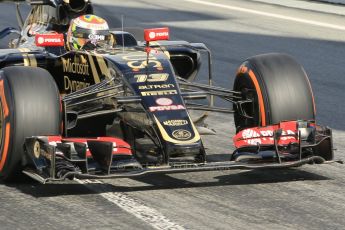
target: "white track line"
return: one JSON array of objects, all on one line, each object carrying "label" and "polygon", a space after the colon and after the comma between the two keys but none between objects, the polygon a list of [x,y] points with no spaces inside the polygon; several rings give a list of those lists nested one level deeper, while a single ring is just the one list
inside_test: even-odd
[{"label": "white track line", "polygon": [[210,6],[225,9],[253,14],[269,17],[274,18],[302,23],[321,27],[345,31],[345,27],[337,25],[326,23],[310,20],[299,18],[287,16],[276,14],[265,12],[250,9],[222,4],[209,2],[208,1],[198,0],[183,0],[183,1],[195,3],[196,4]]},{"label": "white track line", "polygon": [[106,187],[107,185],[100,181],[96,180],[83,180],[75,179],[75,181],[86,186],[89,189],[97,193],[104,198],[114,204],[121,208],[125,211],[133,215],[139,219],[145,222],[149,225],[156,229],[172,229],[181,230],[185,228],[175,223],[170,220],[165,216],[154,209],[146,206],[140,202],[130,197],[124,193],[120,192],[111,192],[107,191]]}]

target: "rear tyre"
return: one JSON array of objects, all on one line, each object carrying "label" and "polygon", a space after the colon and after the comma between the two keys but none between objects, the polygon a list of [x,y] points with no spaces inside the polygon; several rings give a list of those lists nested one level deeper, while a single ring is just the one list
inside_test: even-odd
[{"label": "rear tyre", "polygon": [[235,91],[243,92],[243,99],[249,99],[254,101],[254,103],[247,103],[242,105],[242,109],[247,116],[243,116],[240,111],[235,105],[235,111],[234,118],[237,131],[250,127],[271,125],[276,124],[282,121],[293,120],[315,120],[315,107],[313,95],[309,80],[302,66],[295,61],[290,55],[275,53],[269,53],[252,57],[246,60],[240,67],[235,79],[234,86]]},{"label": "rear tyre", "polygon": [[45,70],[40,68],[26,67],[21,67],[7,67],[0,70],[0,163],[0,178],[6,181],[15,180],[22,168],[22,161],[24,153],[24,142],[26,137],[41,135],[57,135],[61,133],[61,117],[59,93],[55,82],[50,74]]}]

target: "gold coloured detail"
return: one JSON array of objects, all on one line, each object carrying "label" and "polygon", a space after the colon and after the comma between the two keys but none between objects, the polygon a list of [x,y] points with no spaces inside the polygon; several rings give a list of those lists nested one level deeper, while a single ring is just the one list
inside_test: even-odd
[{"label": "gold coloured detail", "polygon": [[17,49],[21,52],[30,52],[30,49],[26,48],[19,48]]},{"label": "gold coloured detail", "polygon": [[177,90],[162,90],[158,91],[147,91],[141,92],[141,95],[144,96],[150,96],[165,95],[175,95],[177,94]]},{"label": "gold coloured detail", "polygon": [[96,56],[101,72],[103,73],[101,74],[108,78],[110,78],[110,72],[107,66],[103,57],[99,55]]},{"label": "gold coloured detail", "polygon": [[142,69],[146,68],[149,64],[154,64],[153,67],[159,69],[159,70],[162,69],[162,65],[160,61],[156,60],[152,60],[146,61],[147,60],[143,61],[129,61],[127,64],[130,68],[135,69]]},{"label": "gold coloured detail", "polygon": [[64,76],[64,89],[69,92],[73,92],[87,87],[90,86],[90,83],[82,82],[83,81],[70,80],[68,76]]},{"label": "gold coloured detail", "polygon": [[89,66],[86,62],[85,64],[81,63],[76,59],[73,61],[71,61],[71,58],[66,58],[68,59],[62,58],[63,68],[63,72],[68,73],[72,73],[76,74],[85,75],[89,76]]},{"label": "gold coloured detail", "polygon": [[29,62],[30,62],[30,66],[35,67],[37,67],[37,62],[36,58],[34,54],[28,54]]},{"label": "gold coloured detail", "polygon": [[195,143],[195,142],[200,140],[200,136],[193,123],[191,125],[193,129],[194,134],[194,138],[193,138],[190,140],[178,140],[174,139],[169,136],[164,128],[160,123],[158,119],[157,119],[155,115],[154,118],[164,140],[165,140],[172,143],[179,144],[188,144]]},{"label": "gold coloured detail", "polygon": [[133,77],[137,79],[137,83],[148,82],[163,82],[167,80],[169,76],[169,74],[167,73],[157,73],[153,74],[147,75],[144,74],[136,75]]},{"label": "gold coloured detail", "polygon": [[91,68],[92,74],[94,78],[94,80],[96,84],[100,82],[100,78],[99,76],[94,62],[93,59],[92,55],[88,54],[89,61]]},{"label": "gold coloured detail", "polygon": [[33,148],[34,157],[37,159],[39,158],[41,150],[39,141],[35,141]]},{"label": "gold coloured detail", "polygon": [[159,85],[142,85],[137,88],[141,90],[154,89],[166,89],[173,88],[176,86],[173,84],[163,84]]},{"label": "gold coloured detail", "polygon": [[30,61],[28,57],[28,54],[23,54],[23,60],[24,66],[30,66]]},{"label": "gold coloured detail", "polygon": [[186,120],[166,120],[168,121],[164,121],[163,124],[167,126],[180,126],[187,125],[188,123],[188,121]]},{"label": "gold coloured detail", "polygon": [[185,140],[190,138],[191,137],[191,133],[187,130],[180,129],[173,131],[172,136],[177,139],[180,140]]}]

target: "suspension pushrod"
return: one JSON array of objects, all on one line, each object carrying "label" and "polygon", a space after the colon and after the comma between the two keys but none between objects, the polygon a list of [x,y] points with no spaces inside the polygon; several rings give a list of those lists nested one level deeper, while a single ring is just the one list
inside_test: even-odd
[{"label": "suspension pushrod", "polygon": [[180,86],[181,85],[185,85],[193,87],[196,87],[202,89],[206,89],[222,92],[228,93],[241,95],[243,93],[239,92],[230,90],[220,87],[216,86],[211,86],[198,83],[194,83],[193,81],[193,83],[181,81],[179,81]]}]

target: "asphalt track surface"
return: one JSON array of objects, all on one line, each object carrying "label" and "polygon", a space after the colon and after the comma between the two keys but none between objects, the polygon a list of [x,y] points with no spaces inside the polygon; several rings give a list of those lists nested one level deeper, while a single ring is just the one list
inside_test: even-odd
[{"label": "asphalt track surface", "polygon": [[[70,181],[63,183],[42,185],[28,179],[16,184],[0,183],[0,229],[201,229],[345,229],[345,166],[337,164],[329,165],[309,165],[298,168],[283,170],[242,171],[238,170],[165,175],[143,176],[136,179],[119,179],[99,181]],[[345,31],[344,24],[345,16],[334,14],[251,1],[222,0],[208,1],[189,1],[183,0],[165,1],[151,0],[125,1],[109,0],[96,2],[95,10],[97,14],[106,18],[112,27],[119,27],[121,15],[125,16],[125,27],[151,27],[170,26],[172,39],[194,42],[204,42],[213,52],[215,84],[231,88],[236,69],[247,57],[262,53],[273,52],[283,52],[294,56],[305,68],[311,80],[316,100],[318,122],[332,127],[334,131],[336,158],[345,160],[345,89]],[[218,137],[207,137],[206,146],[214,158],[228,159],[230,153],[233,149],[231,141],[234,130],[232,117],[214,113],[208,120],[209,126],[217,131]],[[6,3],[0,6],[0,27],[15,25],[14,6]],[[200,82],[205,81],[205,77],[200,75]]]}]

